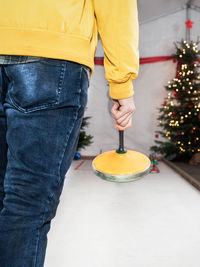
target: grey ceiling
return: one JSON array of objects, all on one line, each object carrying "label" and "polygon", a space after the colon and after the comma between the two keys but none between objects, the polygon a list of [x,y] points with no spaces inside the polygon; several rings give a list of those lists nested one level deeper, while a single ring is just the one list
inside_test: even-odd
[{"label": "grey ceiling", "polygon": [[[179,9],[184,8],[188,0],[137,0],[138,5],[139,19],[140,23],[142,23],[169,12],[169,13]],[[200,0],[190,0],[191,7],[192,6],[198,6],[200,9]]]}]

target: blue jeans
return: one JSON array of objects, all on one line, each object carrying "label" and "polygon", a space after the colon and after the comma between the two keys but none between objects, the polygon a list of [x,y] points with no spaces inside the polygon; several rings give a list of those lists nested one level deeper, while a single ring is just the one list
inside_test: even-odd
[{"label": "blue jeans", "polygon": [[47,234],[50,229],[51,220],[55,217],[66,174],[72,162],[77,145],[81,125],[87,100],[87,90],[89,86],[89,77],[87,71],[87,66],[74,62],[60,59],[41,58],[41,61],[22,64],[0,65],[0,190],[0,267],[43,267],[47,243]]}]

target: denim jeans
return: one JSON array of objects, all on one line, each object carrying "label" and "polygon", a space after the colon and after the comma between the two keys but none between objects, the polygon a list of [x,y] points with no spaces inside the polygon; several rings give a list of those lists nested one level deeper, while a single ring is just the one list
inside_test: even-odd
[{"label": "denim jeans", "polygon": [[89,84],[88,67],[78,63],[61,59],[41,58],[40,61],[22,64],[0,65],[0,190],[0,267],[43,267],[47,243],[47,234],[51,226],[51,220],[55,217],[66,174],[73,159],[76,149],[82,120],[87,102],[87,91]]}]

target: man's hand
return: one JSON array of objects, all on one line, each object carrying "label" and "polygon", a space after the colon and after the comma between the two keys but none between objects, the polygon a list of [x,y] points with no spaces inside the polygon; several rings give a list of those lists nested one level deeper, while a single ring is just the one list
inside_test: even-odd
[{"label": "man's hand", "polygon": [[134,113],[136,109],[133,97],[131,97],[129,98],[117,100],[112,100],[113,102],[113,106],[111,110],[111,112],[113,119],[116,123],[115,125],[114,123],[114,127],[119,130],[124,130],[131,127],[132,125],[132,116]]}]

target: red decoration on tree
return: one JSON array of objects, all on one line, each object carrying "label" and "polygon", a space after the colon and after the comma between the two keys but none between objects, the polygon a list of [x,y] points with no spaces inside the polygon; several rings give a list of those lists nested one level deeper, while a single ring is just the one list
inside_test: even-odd
[{"label": "red decoration on tree", "polygon": [[193,134],[195,132],[192,130],[189,132]]},{"label": "red decoration on tree", "polygon": [[155,134],[155,137],[158,138],[159,136],[159,134]]},{"label": "red decoration on tree", "polygon": [[176,98],[178,98],[178,95],[176,91],[173,92],[173,93]]},{"label": "red decoration on tree", "polygon": [[181,133],[179,132],[176,134],[181,135]]},{"label": "red decoration on tree", "polygon": [[192,105],[188,105],[188,108],[192,108],[193,106]]},{"label": "red decoration on tree", "polygon": [[179,73],[179,71],[181,71],[182,62],[179,60],[178,61],[176,69],[176,78],[180,78],[181,76]]},{"label": "red decoration on tree", "polygon": [[194,23],[194,22],[189,19],[187,22],[185,22],[187,28],[189,31],[191,27],[192,29],[192,27]]},{"label": "red decoration on tree", "polygon": [[167,105],[167,101],[165,99],[164,104]]},{"label": "red decoration on tree", "polygon": [[173,110],[172,114],[176,114],[175,110],[174,112]]}]

